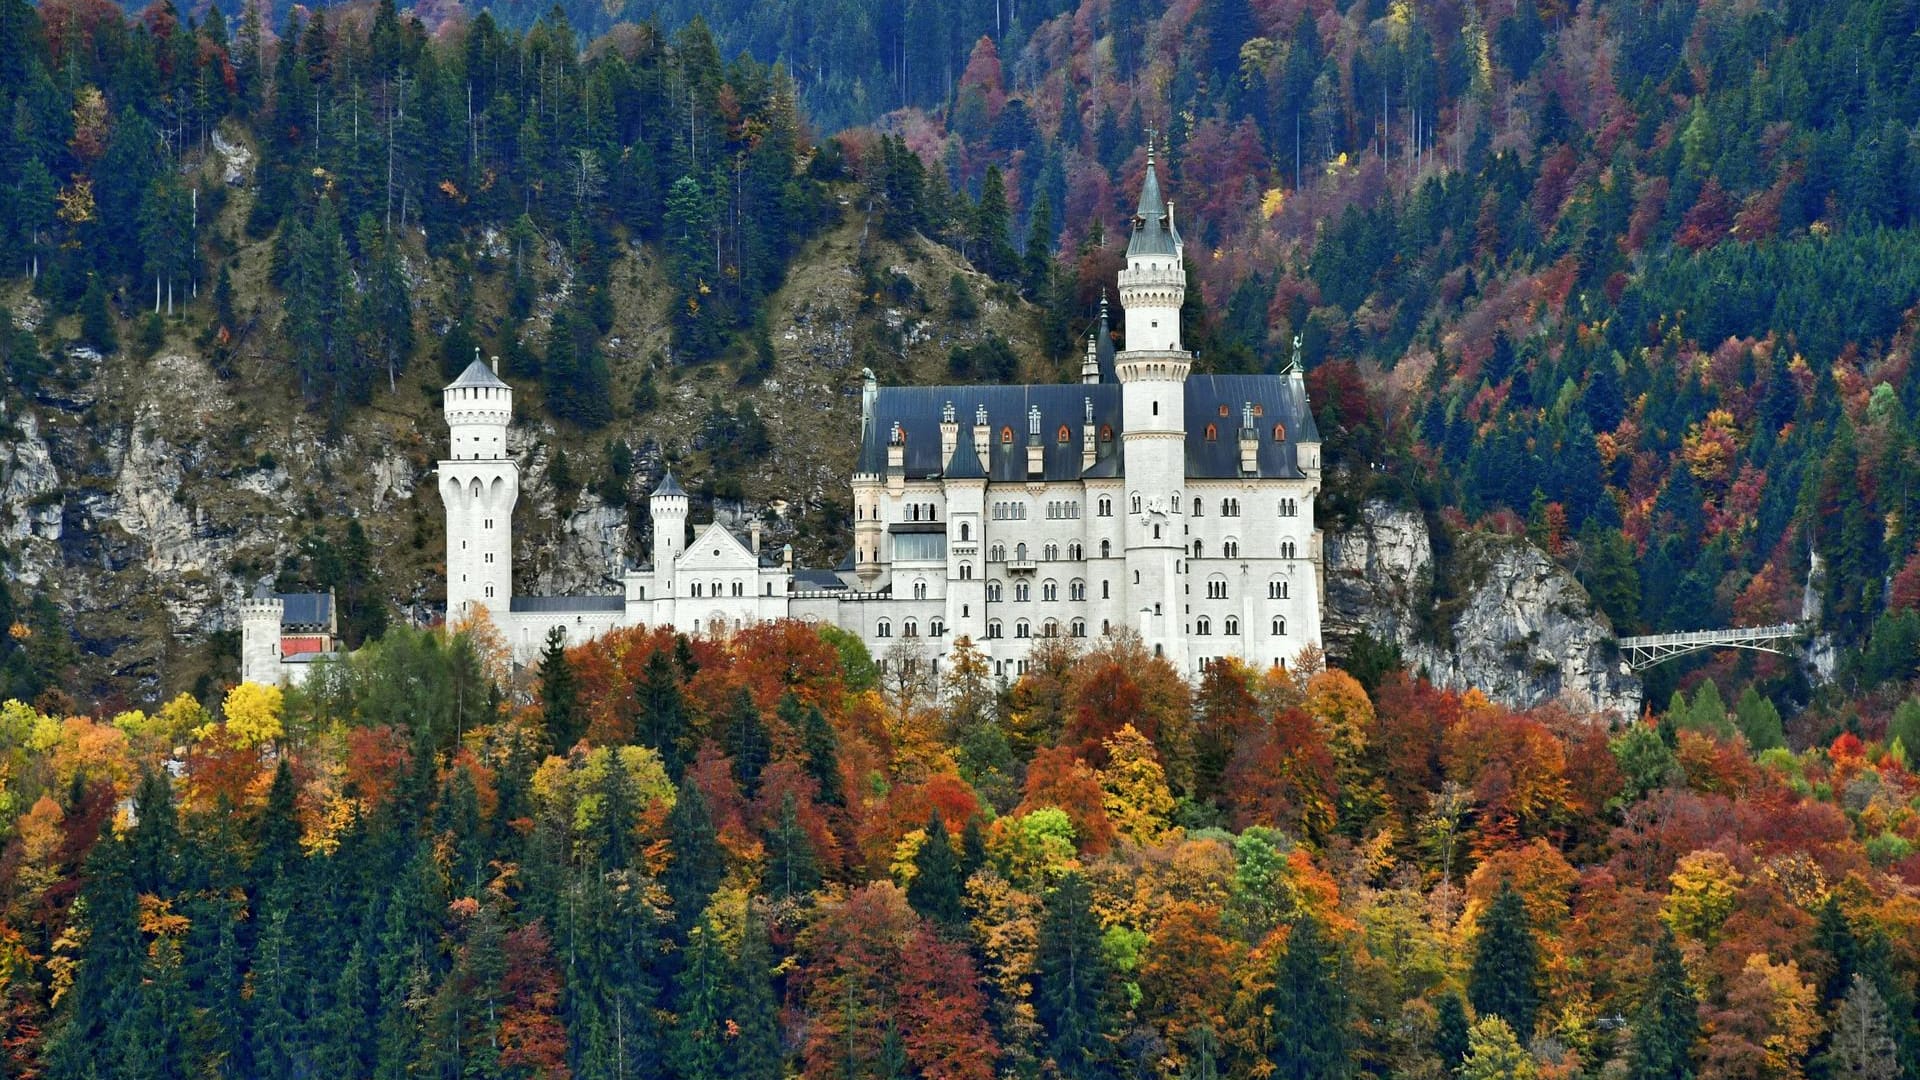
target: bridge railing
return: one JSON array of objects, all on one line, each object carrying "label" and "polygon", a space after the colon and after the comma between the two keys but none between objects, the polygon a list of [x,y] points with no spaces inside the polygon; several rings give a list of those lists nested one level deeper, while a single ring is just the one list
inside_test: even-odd
[{"label": "bridge railing", "polygon": [[1677,645],[1737,643],[1795,637],[1801,629],[1797,622],[1764,627],[1740,628],[1684,632],[1623,638],[1617,642],[1622,649]]}]

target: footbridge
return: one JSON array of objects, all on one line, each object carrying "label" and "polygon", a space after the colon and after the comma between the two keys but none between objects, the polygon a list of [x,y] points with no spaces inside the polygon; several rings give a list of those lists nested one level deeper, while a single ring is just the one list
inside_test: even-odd
[{"label": "footbridge", "polygon": [[1618,646],[1629,667],[1638,671],[1686,654],[1716,648],[1739,648],[1787,655],[1802,632],[1802,623],[1787,623],[1772,626],[1711,630],[1619,638]]}]

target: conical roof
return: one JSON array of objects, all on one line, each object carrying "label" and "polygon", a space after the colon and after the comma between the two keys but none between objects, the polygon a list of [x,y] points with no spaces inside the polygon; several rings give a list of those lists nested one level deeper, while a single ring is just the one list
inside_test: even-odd
[{"label": "conical roof", "polygon": [[503,388],[510,389],[509,385],[499,378],[488,364],[477,358],[446,388]]},{"label": "conical roof", "polygon": [[678,483],[670,467],[661,481],[653,491],[651,497],[675,496],[685,498],[688,494]]},{"label": "conical roof", "polygon": [[1157,255],[1177,255],[1178,236],[1173,230],[1162,194],[1150,144],[1148,151],[1147,165],[1138,206],[1134,220],[1134,231],[1128,247],[1128,256]]}]

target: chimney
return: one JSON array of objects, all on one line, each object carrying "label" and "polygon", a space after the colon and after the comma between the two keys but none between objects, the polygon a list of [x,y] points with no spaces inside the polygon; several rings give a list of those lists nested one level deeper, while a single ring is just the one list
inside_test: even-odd
[{"label": "chimney", "polygon": [[897,420],[892,425],[889,436],[887,456],[887,463],[890,473],[904,469],[905,436],[903,428]]},{"label": "chimney", "polygon": [[990,473],[991,430],[985,404],[979,404],[976,409],[974,429],[974,444],[983,473]]},{"label": "chimney", "polygon": [[1029,416],[1029,427],[1027,447],[1027,470],[1029,478],[1039,478],[1044,472],[1044,449],[1041,439],[1041,413],[1037,405],[1030,407]]},{"label": "chimney", "polygon": [[782,558],[782,564],[785,571],[788,575],[792,574],[794,567],[794,558],[792,544],[783,545]]},{"label": "chimney", "polygon": [[[1084,419],[1082,439],[1082,460],[1081,467],[1083,474],[1095,464],[1097,457],[1097,433],[1094,421],[1094,410],[1091,398],[1087,396],[1084,400]],[[1091,358],[1091,344],[1089,354]]]},{"label": "chimney", "polygon": [[750,524],[749,534],[751,552],[757,556],[761,553],[762,525],[756,517]]},{"label": "chimney", "polygon": [[954,404],[949,400],[943,405],[940,429],[941,437],[941,455],[940,462],[943,471],[952,458],[957,444],[958,427]]},{"label": "chimney", "polygon": [[1251,402],[1247,402],[1243,404],[1242,423],[1239,434],[1240,468],[1242,474],[1250,476],[1258,474],[1258,437],[1253,422],[1253,407]]},{"label": "chimney", "polygon": [[491,357],[491,369],[494,375],[497,377],[499,373],[499,357],[495,355]]},{"label": "chimney", "polygon": [[1092,384],[1100,382],[1100,375],[1094,334],[1090,331],[1081,370],[1082,383]]}]

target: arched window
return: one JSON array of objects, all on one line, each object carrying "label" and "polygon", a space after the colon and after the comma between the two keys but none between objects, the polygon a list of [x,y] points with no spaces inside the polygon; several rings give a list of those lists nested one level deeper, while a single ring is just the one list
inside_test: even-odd
[{"label": "arched window", "polygon": [[1013,432],[1010,426],[1003,426],[1000,433],[1000,441],[1002,445],[1011,445],[1013,442]]},{"label": "arched window", "polygon": [[1103,600],[1110,599],[1110,584],[1109,580],[1103,579],[1101,582],[1101,597]]},{"label": "arched window", "polygon": [[1107,539],[1102,539],[1100,549],[1100,557],[1104,559],[1111,558],[1111,541]]},{"label": "arched window", "polygon": [[1196,636],[1207,636],[1211,634],[1211,622],[1209,618],[1205,616],[1201,616],[1196,620],[1195,627],[1195,631]]},{"label": "arched window", "polygon": [[1110,443],[1113,439],[1113,430],[1111,425],[1102,425],[1099,438],[1101,443]]},{"label": "arched window", "polygon": [[702,584],[696,581],[691,584],[691,596],[699,599],[702,595]]},{"label": "arched window", "polygon": [[1086,586],[1084,581],[1076,579],[1069,583],[1069,600],[1080,601],[1086,600]]},{"label": "arched window", "polygon": [[1027,620],[1022,619],[1017,621],[1015,625],[1015,637],[1022,639],[1031,637],[1030,625]]},{"label": "arched window", "polygon": [[917,600],[924,600],[927,596],[927,584],[923,581],[916,581],[913,585],[913,598]]},{"label": "arched window", "polygon": [[918,628],[917,621],[913,619],[908,619],[903,621],[903,636],[910,638],[918,637]]},{"label": "arched window", "polygon": [[959,575],[961,580],[972,580],[973,576],[973,569],[971,563],[966,563],[962,562],[959,567]]},{"label": "arched window", "polygon": [[1015,560],[1023,562],[1028,560],[1028,550],[1025,542],[1018,542],[1015,548]]},{"label": "arched window", "polygon": [[1079,541],[1069,542],[1068,549],[1068,557],[1069,561],[1078,562],[1084,560],[1084,547]]},{"label": "arched window", "polygon": [[1105,517],[1111,516],[1112,512],[1112,502],[1110,497],[1102,495],[1098,502],[1098,516]]},{"label": "arched window", "polygon": [[1207,582],[1207,598],[1212,599],[1228,599],[1228,583],[1224,577],[1214,577]]},{"label": "arched window", "polygon": [[1217,425],[1210,423],[1205,426],[1205,437],[1206,441],[1211,442],[1217,441],[1218,432],[1217,431]]},{"label": "arched window", "polygon": [[1276,442],[1284,442],[1286,438],[1286,431],[1284,423],[1276,423],[1273,428],[1273,440]]},{"label": "arched window", "polygon": [[1293,559],[1297,557],[1297,550],[1294,540],[1284,540],[1281,545],[1281,557],[1285,559]]},{"label": "arched window", "polygon": [[1077,618],[1071,621],[1070,628],[1071,636],[1078,638],[1086,638],[1086,623],[1084,619]]},{"label": "arched window", "polygon": [[877,625],[876,632],[876,636],[880,638],[889,638],[891,635],[891,622],[882,618]]},{"label": "arched window", "polygon": [[1048,542],[1043,546],[1043,558],[1049,562],[1058,560],[1058,547],[1056,543]]},{"label": "arched window", "polygon": [[962,522],[960,525],[960,540],[964,542],[971,540],[970,522]]},{"label": "arched window", "polygon": [[1016,602],[1026,602],[1030,600],[1030,584],[1024,581],[1015,583],[1015,598]]},{"label": "arched window", "polygon": [[1193,541],[1192,548],[1192,557],[1197,559],[1203,557],[1203,541],[1197,538]]},{"label": "arched window", "polygon": [[1003,630],[1002,623],[998,620],[990,620],[987,625],[987,633],[986,635],[988,639],[1000,639],[1003,635]]},{"label": "arched window", "polygon": [[935,637],[941,637],[944,633],[944,621],[938,618],[930,620],[929,628],[929,635]]},{"label": "arched window", "polygon": [[1269,582],[1268,599],[1289,599],[1289,583],[1284,580],[1274,580]]},{"label": "arched window", "polygon": [[1286,619],[1282,616],[1275,616],[1272,620],[1272,632],[1273,636],[1284,636],[1286,633]]},{"label": "arched window", "polygon": [[1240,632],[1239,627],[1239,623],[1237,617],[1229,616],[1223,620],[1223,634],[1230,636],[1238,636]]},{"label": "arched window", "polygon": [[1055,602],[1058,598],[1058,587],[1056,582],[1050,580],[1042,584],[1042,600],[1048,602]]},{"label": "arched window", "polygon": [[1140,584],[1141,580],[1140,572],[1136,569],[1133,573],[1133,584],[1137,585]]},{"label": "arched window", "polygon": [[1000,582],[996,581],[989,581],[986,586],[986,598],[988,602],[1000,602],[1002,598],[1002,586]]},{"label": "arched window", "polygon": [[1142,503],[1141,498],[1138,494],[1131,495],[1131,512],[1137,514],[1141,512]]},{"label": "arched window", "polygon": [[1071,435],[1069,427],[1063,424],[1058,427],[1057,432],[1056,441],[1061,444],[1068,444],[1071,440]]},{"label": "arched window", "polygon": [[1153,527],[1153,538],[1157,540],[1161,539],[1162,529],[1161,525],[1156,523]]},{"label": "arched window", "polygon": [[1230,539],[1223,542],[1223,557],[1230,559],[1239,557],[1239,546],[1237,540]]},{"label": "arched window", "polygon": [[1202,500],[1197,497],[1193,501],[1193,505],[1192,516],[1197,517],[1202,516],[1203,513]]},{"label": "arched window", "polygon": [[1043,625],[1043,636],[1049,638],[1055,638],[1059,636],[1059,625],[1057,620],[1049,619]]},{"label": "arched window", "polygon": [[989,562],[1005,562],[1005,549],[1003,544],[996,543],[990,546],[989,553]]}]

